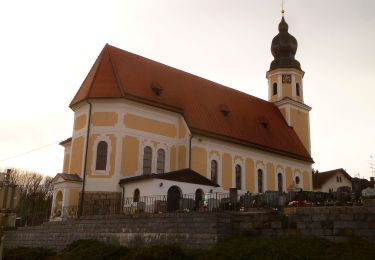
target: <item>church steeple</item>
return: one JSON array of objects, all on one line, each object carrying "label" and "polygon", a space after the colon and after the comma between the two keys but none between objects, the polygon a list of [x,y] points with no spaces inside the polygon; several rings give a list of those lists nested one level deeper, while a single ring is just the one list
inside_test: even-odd
[{"label": "church steeple", "polygon": [[282,7],[282,17],[278,27],[279,32],[273,39],[271,45],[271,52],[274,58],[270,65],[270,68],[266,75],[268,81],[269,101],[274,103],[280,110],[289,126],[293,127],[302,142],[310,153],[309,111],[312,109],[304,103],[303,90],[303,79],[304,73],[301,68],[299,61],[295,59],[298,43],[295,37],[288,32],[289,27],[284,18],[284,10]]},{"label": "church steeple", "polygon": [[279,68],[293,68],[301,70],[301,66],[299,62],[295,58],[296,50],[297,52],[298,43],[295,37],[288,33],[288,25],[285,20],[283,15],[278,27],[279,33],[273,38],[271,46],[271,51],[274,58],[270,66],[270,71]]}]

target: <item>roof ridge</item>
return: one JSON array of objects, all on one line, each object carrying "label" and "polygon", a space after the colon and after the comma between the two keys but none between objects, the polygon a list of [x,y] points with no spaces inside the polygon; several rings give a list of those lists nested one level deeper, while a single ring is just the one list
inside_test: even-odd
[{"label": "roof ridge", "polygon": [[[104,50],[107,46],[106,44],[105,46],[100,53],[96,59],[89,72],[81,84],[81,86],[79,90],[73,98],[70,104],[70,108],[71,107],[76,103],[75,100],[76,98],[80,93],[81,88],[88,79],[91,74],[91,72],[93,73],[93,77],[90,85],[85,96],[87,97],[90,95],[92,86],[101,63],[103,56]],[[82,101],[86,99],[86,98],[82,100],[80,101]],[[95,68],[95,72],[94,70]]]},{"label": "roof ridge", "polygon": [[[114,63],[110,50],[110,48],[108,48],[108,50],[109,60],[113,70],[115,78],[116,78],[117,86],[123,98],[124,97],[125,97],[124,87],[122,82],[118,75],[117,71],[117,67]],[[107,43],[106,46],[110,47],[114,47]]]},{"label": "roof ridge", "polygon": [[91,93],[92,89],[92,88],[95,82],[97,77],[97,73],[100,69],[103,63],[103,59],[104,53],[108,48],[109,44],[107,42],[106,44],[102,51],[100,55],[100,61],[97,68],[96,69],[94,76],[89,88],[88,95],[87,94],[88,98]]}]

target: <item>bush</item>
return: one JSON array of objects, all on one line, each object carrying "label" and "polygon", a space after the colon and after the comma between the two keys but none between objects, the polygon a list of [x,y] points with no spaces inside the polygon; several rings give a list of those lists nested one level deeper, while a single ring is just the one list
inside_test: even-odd
[{"label": "bush", "polygon": [[167,260],[183,260],[194,259],[188,255],[187,251],[183,250],[179,245],[170,244],[168,245],[158,245],[149,247],[139,248],[135,248],[130,251],[130,253],[122,258],[120,259],[127,260],[156,260],[160,259]]},{"label": "bush", "polygon": [[55,250],[38,247],[18,247],[16,248],[10,249],[5,251],[4,258],[6,260],[25,260],[23,259],[32,260],[36,260],[45,259],[51,256],[57,255],[56,254]]},{"label": "bush", "polygon": [[213,259],[217,260],[224,259],[228,260],[233,259],[336,259],[371,259],[373,255],[372,245],[368,242],[359,240],[342,243],[334,243],[322,238],[312,237],[300,237],[302,236],[272,238],[256,237],[241,237],[222,242],[208,250],[196,259]]},{"label": "bush", "polygon": [[342,243],[334,243],[322,238],[294,236],[290,237],[270,237],[244,236],[221,242],[210,249],[197,249],[191,250],[183,249],[178,245],[171,244],[128,249],[120,246],[110,245],[94,240],[79,240],[72,243],[57,255],[52,250],[40,248],[21,247],[6,251],[5,259],[19,260],[28,259],[70,259],[98,259],[155,260],[161,259],[166,260],[191,260],[196,259],[200,260],[241,259],[328,259],[373,259],[373,245],[368,242],[358,239]]},{"label": "bush", "polygon": [[77,240],[72,243],[66,247],[63,251],[62,251],[57,255],[62,259],[88,259],[92,260],[99,259],[104,259],[109,260],[114,259],[118,259],[122,256],[127,254],[129,250],[127,248],[119,246],[107,244],[96,240]]}]

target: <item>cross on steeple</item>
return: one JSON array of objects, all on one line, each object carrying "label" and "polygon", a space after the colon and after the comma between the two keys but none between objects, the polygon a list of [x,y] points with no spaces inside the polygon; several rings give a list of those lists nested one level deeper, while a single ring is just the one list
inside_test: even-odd
[{"label": "cross on steeple", "polygon": [[281,11],[282,17],[284,17],[285,10],[284,9],[284,0],[282,0],[281,7],[282,10]]}]

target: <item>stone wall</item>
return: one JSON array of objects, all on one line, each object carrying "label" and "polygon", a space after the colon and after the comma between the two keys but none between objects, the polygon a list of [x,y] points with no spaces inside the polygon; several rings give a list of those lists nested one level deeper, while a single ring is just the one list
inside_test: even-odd
[{"label": "stone wall", "polygon": [[183,213],[177,214],[170,213],[166,214],[141,214],[108,216],[85,217],[78,220],[72,220],[57,222],[47,222],[40,226],[28,227],[24,227],[14,231],[6,231],[5,247],[9,248],[19,246],[40,246],[59,249],[63,248],[68,244],[79,239],[96,239],[111,243],[127,246],[141,246],[147,244],[174,243],[178,243],[190,248],[207,247],[217,243],[218,240],[228,238],[231,233],[231,218],[229,214],[221,213]]},{"label": "stone wall", "polygon": [[280,235],[285,236],[293,235],[314,236],[323,237],[330,240],[337,241],[343,241],[355,236],[375,243],[375,207],[357,207],[311,207],[285,208],[283,214],[279,215],[273,215],[269,214],[261,216],[259,215],[233,215],[233,233],[238,234],[250,234],[268,236]]},{"label": "stone wall", "polygon": [[345,240],[351,237],[359,237],[375,243],[375,207],[361,207],[313,207],[289,208],[285,209],[284,214],[244,213],[196,213],[142,214],[107,216],[85,217],[78,220],[72,220],[60,222],[48,222],[40,226],[19,228],[18,230],[6,232],[5,247],[9,248],[19,246],[40,246],[61,249],[74,240],[83,239],[95,239],[125,246],[139,246],[159,243],[179,243],[186,247],[195,248],[199,247],[203,248],[211,246],[224,239],[243,234],[251,235],[272,236],[306,235],[318,236],[337,241]]}]

